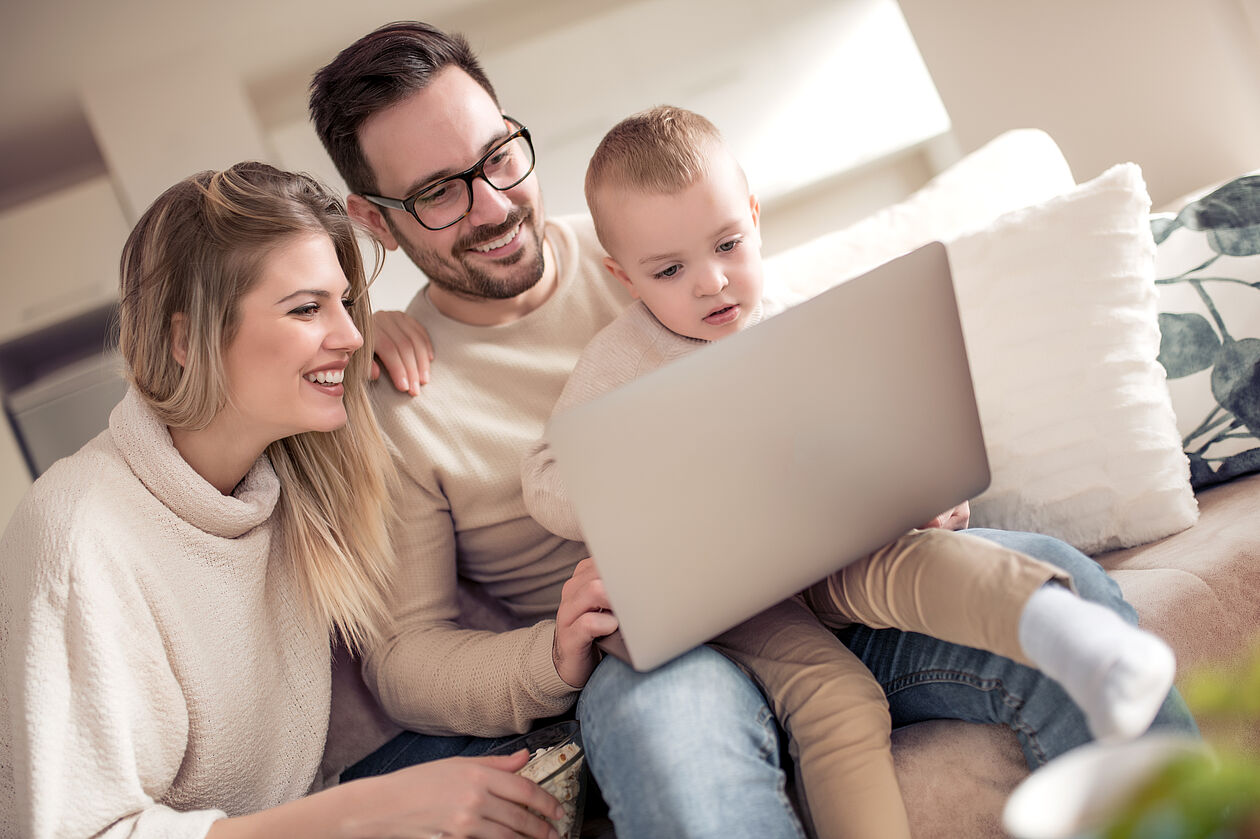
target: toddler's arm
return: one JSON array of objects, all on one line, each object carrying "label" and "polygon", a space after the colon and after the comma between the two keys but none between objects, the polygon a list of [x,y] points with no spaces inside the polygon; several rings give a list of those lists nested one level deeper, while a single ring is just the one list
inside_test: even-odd
[{"label": "toddler's arm", "polygon": [[[662,328],[639,304],[629,309],[597,334],[584,349],[552,411],[554,415],[587,402],[649,372],[665,360],[653,353]],[[581,528],[555,464],[555,459],[544,436],[530,446],[523,460],[521,472],[522,492],[527,511],[541,525],[557,535],[576,541],[582,540]]]}]

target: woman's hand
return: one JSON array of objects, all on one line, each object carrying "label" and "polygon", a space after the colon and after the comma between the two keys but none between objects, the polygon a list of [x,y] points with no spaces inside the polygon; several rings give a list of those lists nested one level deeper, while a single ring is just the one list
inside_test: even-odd
[{"label": "woman's hand", "polygon": [[385,775],[355,780],[267,810],[214,822],[206,839],[249,839],[279,836],[301,836],[310,839],[479,839],[561,839],[544,818],[562,819],[563,806],[535,783],[515,774],[529,760],[528,752],[523,749],[512,755],[474,758],[451,758],[408,767]]},{"label": "woman's hand", "polygon": [[600,659],[600,653],[594,645],[595,639],[613,633],[619,626],[613,614],[604,586],[592,559],[588,557],[577,564],[571,578],[564,584],[557,613],[553,647],[553,660],[558,674],[565,683],[576,688],[583,687]]},{"label": "woman's hand", "polygon": [[968,528],[970,513],[969,501],[965,501],[955,507],[940,514],[924,525],[919,529],[939,528],[953,530],[960,530]]},{"label": "woman's hand", "polygon": [[397,389],[417,396],[420,386],[428,383],[431,363],[435,357],[428,333],[420,323],[403,311],[376,311],[372,314],[375,331],[371,377],[374,382],[380,377],[382,365]]},{"label": "woman's hand", "polygon": [[475,758],[453,758],[410,767],[382,776],[346,783],[346,791],[362,783],[363,790],[355,790],[362,804],[354,818],[344,822],[348,835],[363,837],[442,837],[446,839],[515,839],[521,835],[538,839],[560,839],[539,813],[558,820],[564,814],[560,803],[535,783],[515,774],[528,761],[529,754],[524,749],[512,755]]}]

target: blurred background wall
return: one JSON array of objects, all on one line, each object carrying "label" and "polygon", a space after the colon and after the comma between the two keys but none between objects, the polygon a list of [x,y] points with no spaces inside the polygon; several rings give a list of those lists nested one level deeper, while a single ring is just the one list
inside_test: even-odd
[{"label": "blurred background wall", "polygon": [[[1010,127],[1043,127],[1060,143],[1079,182],[1124,159],[1141,163],[1157,207],[1202,186],[1260,167],[1260,0],[1061,0],[1055,4],[996,0],[595,0],[440,0],[339,3],[166,0],[9,0],[0,15],[0,281],[7,305],[0,307],[0,388],[9,422],[0,422],[0,524],[50,455],[32,456],[36,436],[71,442],[104,425],[73,401],[91,390],[97,403],[108,403],[121,388],[115,359],[102,352],[113,308],[119,250],[132,223],[159,191],[186,174],[252,157],[308,171],[343,189],[306,120],[309,76],[349,42],[388,20],[419,18],[466,34],[481,55],[506,111],[531,126],[548,212],[580,212],[584,162],[605,129],[632,111],[665,101],[699,110],[719,124],[741,158],[762,204],[766,251],[778,251],[902,199],[950,163]],[[420,281],[403,256],[394,256],[374,289],[375,306],[401,308]]]}]

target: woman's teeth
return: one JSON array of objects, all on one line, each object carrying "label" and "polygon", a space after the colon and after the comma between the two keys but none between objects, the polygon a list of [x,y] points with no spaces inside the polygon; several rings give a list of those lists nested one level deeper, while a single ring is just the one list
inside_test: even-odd
[{"label": "woman's teeth", "polygon": [[500,238],[482,245],[477,246],[473,249],[479,252],[485,253],[504,246],[510,243],[516,236],[519,229],[519,224]]},{"label": "woman's teeth", "polygon": [[344,369],[342,370],[331,370],[323,371],[307,374],[304,378],[314,383],[329,385],[342,383],[344,376]]}]

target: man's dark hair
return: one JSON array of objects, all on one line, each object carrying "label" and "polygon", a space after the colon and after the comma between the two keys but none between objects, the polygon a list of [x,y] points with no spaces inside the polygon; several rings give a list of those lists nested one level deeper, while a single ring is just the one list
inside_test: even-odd
[{"label": "man's dark hair", "polygon": [[351,44],[314,75],[310,87],[309,110],[316,130],[328,154],[352,193],[375,193],[378,188],[375,176],[366,162],[358,137],[358,130],[369,117],[395,104],[428,85],[440,70],[452,66],[464,71],[488,93],[497,106],[497,95],[466,39],[458,34],[448,34],[426,23],[403,21],[384,25]]}]

